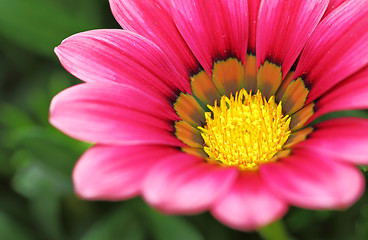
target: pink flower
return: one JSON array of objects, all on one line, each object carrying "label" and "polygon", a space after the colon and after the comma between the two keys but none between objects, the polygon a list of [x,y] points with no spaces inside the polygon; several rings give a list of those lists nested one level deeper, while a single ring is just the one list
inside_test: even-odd
[{"label": "pink flower", "polygon": [[84,199],[121,200],[140,195],[151,205],[168,214],[193,214],[208,210],[221,222],[233,228],[244,230],[256,229],[283,216],[290,205],[312,209],[339,209],[348,207],[358,199],[364,190],[363,176],[355,164],[368,164],[368,119],[344,118],[328,120],[313,126],[307,125],[319,116],[334,111],[368,108],[368,1],[356,0],[339,1],[317,0],[221,0],[217,1],[195,0],[110,0],[113,14],[124,30],[95,30],[77,34],[66,39],[55,50],[63,66],[71,73],[85,82],[61,92],[52,100],[50,121],[54,126],[72,137],[96,144],[83,155],[74,169],[73,180],[77,194]]}]

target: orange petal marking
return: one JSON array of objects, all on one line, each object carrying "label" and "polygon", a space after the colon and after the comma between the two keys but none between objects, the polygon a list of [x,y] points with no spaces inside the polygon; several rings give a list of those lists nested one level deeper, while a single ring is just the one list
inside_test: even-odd
[{"label": "orange petal marking", "polygon": [[276,153],[269,161],[270,162],[274,162],[278,160],[279,159],[286,157],[290,155],[291,151],[290,149],[286,149],[282,150]]},{"label": "orange petal marking", "polygon": [[307,97],[309,91],[305,86],[303,81],[300,77],[298,79],[291,82],[287,88],[283,96],[281,102],[282,100],[283,110],[284,110],[286,114],[291,115],[303,107]]},{"label": "orange petal marking", "polygon": [[219,91],[221,95],[229,96],[230,93],[235,94],[235,92],[239,91],[240,87],[244,83],[245,73],[244,67],[241,62],[234,58],[230,58],[224,61],[219,61],[214,63],[212,74],[212,80],[214,84]]},{"label": "orange petal marking", "polygon": [[175,122],[175,129],[176,129],[175,133],[176,137],[186,144],[191,147],[196,148],[203,148],[204,143],[203,138],[202,138],[198,129],[192,126],[185,121],[177,121],[179,122]]},{"label": "orange petal marking", "polygon": [[265,61],[263,65],[262,64],[258,70],[257,77],[257,85],[263,96],[265,96],[267,99],[274,95],[280,85],[282,80],[282,76],[281,67],[267,61]]},{"label": "orange petal marking", "polygon": [[186,147],[182,147],[181,149],[182,151],[187,153],[190,154],[203,158],[207,160],[208,160],[208,156],[203,150],[203,148],[199,149],[199,148]]},{"label": "orange petal marking", "polygon": [[257,87],[257,74],[256,57],[253,55],[248,54],[246,59],[245,72],[245,78],[244,85],[241,87],[248,90],[249,93],[250,89],[253,93],[256,93],[258,88]]},{"label": "orange petal marking", "polygon": [[292,71],[290,71],[285,77],[276,93],[276,100],[280,102],[286,90],[293,79],[294,72]]},{"label": "orange petal marking", "polygon": [[307,127],[309,128],[306,128],[296,132],[293,132],[289,137],[287,141],[284,146],[284,148],[289,148],[298,143],[305,140],[309,134],[313,131],[313,128],[311,127]]},{"label": "orange petal marking", "polygon": [[210,78],[205,71],[202,71],[197,74],[191,77],[191,86],[193,95],[197,97],[205,106],[209,104],[209,105],[213,105],[215,100],[220,98],[220,96],[215,86]]},{"label": "orange petal marking", "polygon": [[199,126],[197,125],[203,126],[205,123],[204,111],[202,108],[193,96],[188,94],[181,93],[177,100],[174,104],[174,108],[181,119],[188,122],[190,124],[194,126]]},{"label": "orange petal marking", "polygon": [[311,103],[309,104],[298,111],[291,116],[291,120],[290,127],[291,131],[295,131],[303,127],[304,125],[314,113],[314,103]]}]

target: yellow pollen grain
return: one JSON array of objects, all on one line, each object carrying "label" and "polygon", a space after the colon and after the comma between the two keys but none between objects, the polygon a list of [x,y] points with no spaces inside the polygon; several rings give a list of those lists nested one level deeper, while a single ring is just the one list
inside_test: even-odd
[{"label": "yellow pollen grain", "polygon": [[233,166],[237,166],[242,169],[256,169],[261,164],[269,161],[284,145],[291,133],[289,126],[291,118],[282,114],[282,107],[280,102],[277,106],[273,95],[268,101],[259,91],[254,95],[243,89],[229,97],[223,96],[220,100],[219,106],[216,100],[213,107],[208,105],[210,112],[205,112],[206,125],[203,127],[198,127],[205,142],[204,150],[210,158],[217,160],[227,165]]}]

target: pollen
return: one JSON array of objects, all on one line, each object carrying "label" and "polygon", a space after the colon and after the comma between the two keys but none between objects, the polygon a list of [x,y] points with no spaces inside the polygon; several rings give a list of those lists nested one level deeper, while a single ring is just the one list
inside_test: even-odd
[{"label": "pollen", "polygon": [[281,150],[291,133],[289,127],[291,119],[288,115],[284,116],[282,112],[282,105],[275,102],[275,97],[271,96],[268,101],[262,95],[260,91],[253,95],[242,89],[234,95],[230,95],[230,98],[223,96],[218,104],[216,100],[213,106],[207,105],[210,111],[205,113],[206,125],[198,128],[204,141],[204,150],[211,159],[216,160],[226,165],[233,166],[237,166],[241,169],[256,169],[262,164],[270,161],[275,154]]}]

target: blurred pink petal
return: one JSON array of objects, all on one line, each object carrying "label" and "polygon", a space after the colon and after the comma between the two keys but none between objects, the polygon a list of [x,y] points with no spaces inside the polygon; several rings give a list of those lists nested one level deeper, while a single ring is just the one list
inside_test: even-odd
[{"label": "blurred pink petal", "polygon": [[[50,122],[55,126],[71,136],[81,139],[85,141],[109,144],[129,144],[146,143],[157,144],[162,143],[179,146],[183,144],[171,133],[171,120],[176,118],[172,108],[165,106],[167,102],[129,86],[117,84],[87,83],[89,84],[80,84],[65,90],[57,95],[52,101],[50,109]],[[121,96],[124,96],[124,101],[121,101]]]},{"label": "blurred pink petal", "polygon": [[317,101],[315,106],[316,112],[313,116],[309,121],[310,122],[316,119],[324,114],[336,111],[348,110],[359,109],[368,109],[368,67],[365,68],[356,73],[332,88],[332,89],[325,94],[319,99]]},{"label": "blurred pink petal", "polygon": [[351,163],[368,165],[368,119],[354,118],[339,118],[325,121],[316,125],[316,129],[309,137],[306,141],[300,144],[300,148],[307,149],[311,152],[322,153],[327,156],[328,156]]},{"label": "blurred pink petal", "polygon": [[76,193],[81,197],[87,199],[120,200],[133,197],[140,194],[142,184],[149,170],[163,158],[169,155],[173,155],[179,151],[177,149],[164,146],[147,146],[143,145],[129,146],[96,145],[88,150],[79,160],[76,165],[73,174],[73,180]]},{"label": "blurred pink petal", "polygon": [[297,151],[291,156],[283,159],[278,162],[263,165],[260,169],[261,176],[265,181],[268,187],[276,194],[285,201],[293,205],[305,208],[318,209],[337,209],[346,208],[356,201],[362,194],[364,190],[364,179],[359,169],[354,166],[347,164],[340,163],[331,159],[332,157],[312,152]]},{"label": "blurred pink petal", "polygon": [[200,158],[196,158],[190,155],[184,154],[169,157],[154,167],[147,176],[143,188],[143,196],[147,202],[166,213],[197,213],[208,209],[210,205],[230,187],[238,174],[237,168],[223,168],[207,164]]},{"label": "blurred pink petal", "polygon": [[288,209],[288,204],[271,192],[258,172],[242,172],[234,184],[214,205],[211,210],[214,216],[220,221],[233,228],[243,230],[253,230],[270,223],[282,217]]}]

